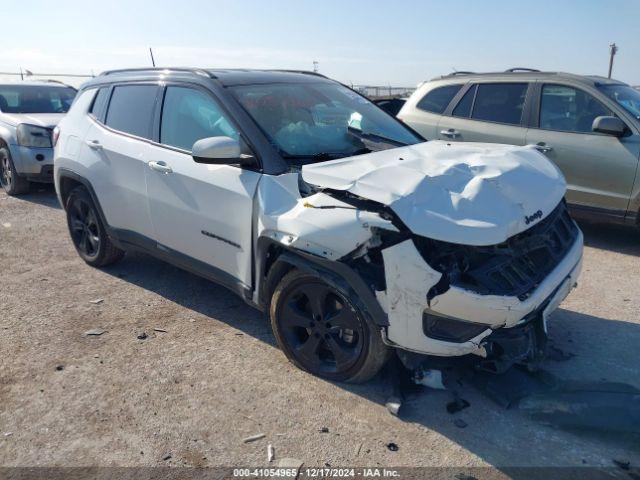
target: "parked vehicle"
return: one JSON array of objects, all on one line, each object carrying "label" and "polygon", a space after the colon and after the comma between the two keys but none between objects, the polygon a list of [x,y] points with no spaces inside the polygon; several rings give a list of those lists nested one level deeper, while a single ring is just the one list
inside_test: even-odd
[{"label": "parked vehicle", "polygon": [[28,192],[30,182],[53,182],[53,150],[51,140],[51,134],[53,129],[68,110],[77,92],[71,87],[55,82],[21,82],[15,83],[0,84],[0,185],[10,195],[18,195]]},{"label": "parked vehicle", "polygon": [[398,97],[387,97],[374,99],[371,101],[387,113],[393,116],[396,116],[402,108],[406,102],[408,98]]},{"label": "parked vehicle", "polygon": [[237,70],[150,69],[106,72],[83,86],[70,112],[56,129],[55,180],[57,194],[66,211],[70,235],[79,254],[89,265],[101,267],[119,260],[127,249],[141,250],[224,285],[269,314],[276,340],[291,362],[312,373],[338,381],[365,381],[380,369],[395,347],[407,365],[416,366],[425,354],[440,356],[477,355],[488,369],[536,361],[543,348],[547,318],[576,283],[582,259],[582,234],[568,215],[564,201],[565,183],[560,171],[533,148],[429,142],[349,88],[317,74],[301,72]]},{"label": "parked vehicle", "polygon": [[533,144],[560,168],[568,182],[567,200],[573,212],[579,215],[638,225],[640,205],[640,177],[637,173],[640,154],[640,92],[621,82],[601,77],[537,71],[525,69],[513,69],[506,72],[480,74],[460,72],[426,82],[413,95],[397,116],[428,139],[442,139],[452,142],[492,142],[516,145]]}]

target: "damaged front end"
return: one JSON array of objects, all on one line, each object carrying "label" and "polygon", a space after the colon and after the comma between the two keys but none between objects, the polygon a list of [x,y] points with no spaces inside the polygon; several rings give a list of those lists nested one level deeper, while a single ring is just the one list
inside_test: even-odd
[{"label": "damaged front end", "polygon": [[378,320],[385,343],[401,349],[414,365],[419,357],[470,357],[478,360],[480,368],[497,373],[517,363],[535,366],[545,353],[547,318],[576,284],[581,267],[582,234],[567,212],[563,197],[566,186],[560,173],[541,155],[529,148],[468,145],[455,147],[438,142],[416,145],[303,167],[301,174],[293,173],[263,182],[259,190],[262,214],[259,235],[267,236],[287,247],[333,262],[356,273],[376,300],[385,318]]}]

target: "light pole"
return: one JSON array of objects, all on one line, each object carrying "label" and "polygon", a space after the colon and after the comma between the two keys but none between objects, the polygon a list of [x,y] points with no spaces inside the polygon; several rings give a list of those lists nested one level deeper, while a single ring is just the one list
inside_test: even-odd
[{"label": "light pole", "polygon": [[612,70],[613,66],[614,58],[618,50],[618,48],[615,43],[614,43],[610,45],[610,58],[609,63],[608,78],[611,78],[612,74]]}]

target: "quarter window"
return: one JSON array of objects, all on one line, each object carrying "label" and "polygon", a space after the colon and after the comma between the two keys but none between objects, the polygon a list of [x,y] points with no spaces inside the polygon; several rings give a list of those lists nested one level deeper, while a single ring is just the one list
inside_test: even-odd
[{"label": "quarter window", "polygon": [[515,125],[519,125],[521,121],[522,115],[528,84],[524,83],[498,83],[494,84],[478,84],[477,91],[473,108],[472,119]]},{"label": "quarter window", "polygon": [[185,150],[191,151],[194,143],[203,138],[221,136],[227,136],[236,139],[240,138],[238,132],[227,119],[218,105],[209,95],[191,88],[171,86],[167,88],[163,105],[160,138],[161,143]]},{"label": "quarter window", "polygon": [[561,85],[547,84],[543,86],[541,98],[539,124],[542,129],[570,132],[591,133],[594,119],[599,116],[608,116],[613,114],[597,100],[590,95],[581,90]]},{"label": "quarter window", "polygon": [[96,118],[100,118],[101,114],[103,113],[107,103],[108,99],[109,87],[100,88],[97,93],[94,99],[90,112],[91,115]]},{"label": "quarter window", "polygon": [[116,130],[144,138],[151,139],[151,127],[156,95],[158,87],[151,85],[127,85],[123,86],[116,86],[113,91],[106,119],[106,125]]},{"label": "quarter window", "polygon": [[416,105],[421,110],[438,114],[442,114],[453,98],[458,92],[461,89],[462,85],[449,85],[433,89],[423,97]]},{"label": "quarter window", "polygon": [[452,113],[453,116],[458,117],[468,118],[470,116],[477,85],[473,85],[466,93],[454,109]]}]

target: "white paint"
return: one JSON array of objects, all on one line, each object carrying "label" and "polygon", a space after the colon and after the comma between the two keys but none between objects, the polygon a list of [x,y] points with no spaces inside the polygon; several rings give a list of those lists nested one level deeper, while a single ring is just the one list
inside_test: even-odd
[{"label": "white paint", "polygon": [[[487,330],[473,339],[463,343],[451,343],[429,338],[424,333],[422,327],[422,317],[424,310],[428,307],[427,300],[427,291],[440,280],[442,274],[431,268],[422,258],[410,239],[382,251],[383,255],[387,288],[386,295],[386,308],[389,324],[387,335],[388,340],[399,347],[411,351],[443,356],[453,356],[473,353],[484,356],[484,350],[479,347],[480,341],[492,332],[487,325]],[[379,299],[383,298],[378,294]]]},{"label": "white paint", "polygon": [[415,234],[439,240],[469,245],[494,245],[529,228],[525,218],[541,211],[538,221],[546,217],[562,199],[566,188],[565,180],[559,170],[543,155],[532,148],[491,144],[430,142],[305,166],[302,170],[304,180],[313,185],[339,190],[346,190],[354,194],[389,206]]},{"label": "white paint", "polygon": [[305,198],[301,197],[298,187],[298,173],[292,173],[278,176],[263,176],[258,187],[258,202],[261,209],[258,224],[258,236],[268,236],[287,246],[327,258],[337,260],[361,247],[372,239],[371,227],[375,227],[398,231],[393,225],[375,213],[359,210],[324,193],[317,193]]}]

